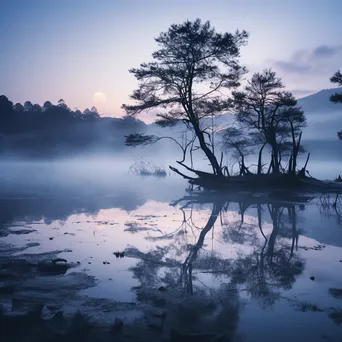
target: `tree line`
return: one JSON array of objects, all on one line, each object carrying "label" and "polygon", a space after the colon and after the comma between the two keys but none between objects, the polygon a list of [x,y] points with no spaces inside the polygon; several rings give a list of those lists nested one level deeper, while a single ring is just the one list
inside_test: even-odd
[{"label": "tree line", "polygon": [[47,100],[42,106],[27,101],[23,104],[19,103],[14,104],[6,96],[0,95],[0,153],[4,155],[9,154],[19,154],[31,156],[52,156],[57,155],[72,154],[76,152],[85,152],[93,148],[102,149],[106,149],[112,152],[118,149],[124,148],[124,139],[123,134],[136,130],[144,130],[145,125],[142,121],[127,117],[123,118],[104,118],[100,116],[96,108],[86,109],[82,112],[78,109],[72,110],[68,107],[64,100],[60,99],[56,105]]}]

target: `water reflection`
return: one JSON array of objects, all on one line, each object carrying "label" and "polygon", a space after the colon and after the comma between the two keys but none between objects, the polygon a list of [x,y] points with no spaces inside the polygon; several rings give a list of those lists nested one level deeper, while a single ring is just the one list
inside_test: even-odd
[{"label": "water reflection", "polygon": [[[285,293],[290,293],[295,287],[296,280],[305,272],[306,259],[301,252],[310,250],[319,252],[325,249],[325,245],[310,245],[305,237],[301,236],[302,231],[298,226],[305,225],[307,207],[315,207],[318,212],[317,204],[308,204],[313,198],[298,198],[295,203],[239,196],[235,199],[233,195],[229,203],[223,198],[212,199],[201,196],[188,196],[172,203],[179,208],[182,214],[182,222],[178,228],[167,234],[158,231],[147,238],[157,244],[144,254],[138,247],[131,247],[126,250],[126,255],[140,260],[131,270],[140,285],[133,288],[140,302],[166,308],[174,320],[172,328],[179,332],[184,339],[190,339],[195,333],[214,332],[229,337],[235,335],[238,324],[240,303],[242,299],[255,300],[263,307],[276,304],[282,301],[302,312],[325,312],[329,318],[339,317],[339,311],[331,312],[307,301],[305,297],[301,298],[298,288],[295,297],[286,297]],[[215,315],[219,312],[223,321],[235,322],[230,327],[213,324],[220,319]],[[183,309],[183,313],[173,307],[184,300],[188,303]],[[200,306],[201,300],[214,309],[209,313]],[[208,314],[213,321],[204,328],[204,316],[208,320]],[[191,314],[192,319],[190,323],[184,318]],[[310,277],[308,281],[314,282],[316,277]],[[183,317],[181,321],[174,317]],[[206,217],[205,223],[203,217],[204,212]],[[315,295],[320,296],[317,289]],[[158,287],[162,294],[156,291]],[[161,244],[166,240],[167,244]]]},{"label": "water reflection", "polygon": [[[154,318],[158,320],[157,328],[179,341],[190,339],[208,341],[222,337],[223,341],[232,337],[245,325],[248,310],[267,316],[266,311],[261,314],[256,307],[249,304],[250,309],[242,309],[246,301],[256,303],[263,308],[272,306],[277,308],[285,301],[287,306],[281,306],[281,312],[288,312],[288,307],[296,306],[290,314],[300,320],[296,310],[316,312],[327,317],[339,317],[338,313],[329,311],[329,307],[339,307],[333,303],[342,285],[335,267],[325,268],[326,263],[340,267],[342,238],[339,216],[339,199],[288,198],[284,199],[278,195],[273,198],[250,194],[202,195],[194,193],[172,202],[150,201],[151,195],[137,196],[135,192],[127,192],[123,195],[110,195],[74,196],[66,196],[62,191],[59,196],[36,199],[28,198],[2,200],[1,218],[3,235],[9,234],[7,228],[12,224],[31,222],[31,226],[37,230],[32,241],[42,243],[39,248],[54,249],[70,248],[71,252],[59,255],[75,263],[80,262],[83,271],[95,276],[99,281],[97,286],[84,292],[85,295],[105,296],[118,301],[132,301],[142,304],[149,324],[155,327]],[[320,325],[325,329],[332,329],[329,322]],[[27,239],[18,236],[10,241],[23,241]],[[45,225],[35,226],[34,221],[42,221]],[[324,215],[329,209],[330,215]]]},{"label": "water reflection", "polygon": [[[140,256],[141,261],[133,270],[140,282],[145,285],[162,283],[167,286],[171,287],[176,285],[183,288],[190,294],[194,294],[194,284],[204,284],[199,280],[203,274],[229,279],[226,283],[230,288],[245,284],[244,290],[253,295],[264,296],[270,296],[276,290],[280,288],[287,289],[291,288],[295,280],[295,276],[300,274],[304,268],[304,262],[295,252],[298,248],[297,216],[299,208],[293,204],[270,203],[264,204],[248,205],[242,202],[238,203],[240,220],[234,220],[228,202],[220,201],[214,202],[206,223],[202,228],[194,224],[194,211],[199,201],[194,198],[188,199],[180,208],[183,214],[182,229],[168,234],[150,238],[160,241],[161,239],[174,240],[162,247],[158,245],[147,253],[142,254],[133,248],[128,250],[128,256]],[[205,241],[219,218],[220,224],[220,246],[211,251],[203,248]],[[187,236],[188,232],[192,231],[195,236],[194,229],[198,230],[198,236],[192,245],[186,242],[180,244],[179,237]],[[248,208],[256,211],[256,220],[254,224],[244,222]],[[234,244],[240,245],[240,250],[228,258],[219,253],[228,247],[228,252],[233,252]],[[263,214],[266,209],[271,219],[271,224],[263,222]],[[158,270],[163,267],[169,268],[161,278]],[[253,218],[249,212],[249,220]],[[148,273],[149,279],[145,279]]]}]

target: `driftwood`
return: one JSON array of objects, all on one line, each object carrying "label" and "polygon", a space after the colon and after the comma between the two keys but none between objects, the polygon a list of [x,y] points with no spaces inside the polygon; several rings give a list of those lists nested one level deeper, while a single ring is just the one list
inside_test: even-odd
[{"label": "driftwood", "polygon": [[298,191],[304,193],[327,193],[342,194],[342,184],[337,182],[320,180],[306,176],[305,171],[303,170],[297,174],[290,173],[268,174],[263,174],[259,175],[255,174],[250,174],[242,176],[227,176],[217,175],[192,169],[180,163],[183,166],[189,171],[195,173],[198,177],[192,177],[188,176],[171,166],[170,169],[189,181],[190,184],[199,186],[206,190],[225,191],[242,191],[263,192],[279,190],[280,191]]}]

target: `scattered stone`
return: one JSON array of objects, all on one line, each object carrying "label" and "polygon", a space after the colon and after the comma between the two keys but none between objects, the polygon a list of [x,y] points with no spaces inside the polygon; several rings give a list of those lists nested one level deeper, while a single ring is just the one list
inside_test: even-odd
[{"label": "scattered stone", "polygon": [[40,245],[40,243],[36,242],[29,242],[31,243],[27,243],[26,245],[28,248],[32,247],[36,247]]},{"label": "scattered stone", "polygon": [[21,229],[17,230],[12,230],[11,229],[10,234],[19,235],[26,235],[31,233],[36,232],[36,230],[28,229]]},{"label": "scattered stone", "polygon": [[91,262],[88,262],[88,264],[91,264]]},{"label": "scattered stone", "polygon": [[310,280],[314,281],[316,279],[314,278],[316,277],[312,276],[311,275]]},{"label": "scattered stone", "polygon": [[80,261],[77,261],[77,264],[80,264]]},{"label": "scattered stone", "polygon": [[167,289],[163,286],[161,286],[158,290],[158,291],[163,292],[167,291],[165,290]]},{"label": "scattered stone", "polygon": [[39,272],[49,274],[56,274],[54,275],[61,274],[65,274],[67,270],[70,267],[66,264],[52,263],[41,262],[43,263],[38,264],[37,267]]},{"label": "scattered stone", "polygon": [[53,240],[53,237],[49,237],[49,240]]},{"label": "scattered stone", "polygon": [[67,263],[67,260],[63,258],[57,258],[51,261],[53,262],[51,263],[55,264],[59,262],[62,262]]},{"label": "scattered stone", "polygon": [[109,264],[111,263],[107,261],[103,261],[103,264]]},{"label": "scattered stone", "polygon": [[116,252],[112,253],[117,257],[115,258],[123,258],[125,256],[125,252]]}]

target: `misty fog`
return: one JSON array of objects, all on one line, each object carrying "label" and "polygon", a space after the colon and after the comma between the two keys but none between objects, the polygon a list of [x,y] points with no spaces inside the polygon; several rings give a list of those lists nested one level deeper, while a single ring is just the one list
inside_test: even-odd
[{"label": "misty fog", "polygon": [[[295,98],[294,93],[312,93],[308,74],[329,78],[315,62],[341,52],[341,46],[322,45],[312,49],[295,51],[295,41],[288,50],[283,39],[278,40],[294,57],[288,60],[272,60],[271,52],[254,45],[267,61],[268,67],[247,77],[248,69],[257,67],[259,56],[249,52],[252,59],[245,67],[240,54],[249,40],[249,31],[222,32],[200,19],[172,25],[154,40],[159,49],[152,54],[152,62],[143,62],[147,46],[137,43],[138,30],[132,29],[137,21],[145,23],[139,31],[146,31],[146,14],[139,10],[140,21],[121,15],[126,28],[115,31],[110,43],[104,38],[111,25],[98,32],[91,27],[105,22],[107,12],[96,19],[93,15],[99,4],[89,11],[89,1],[75,16],[70,9],[53,21],[45,7],[29,4],[29,26],[39,23],[34,44],[26,37],[16,54],[12,37],[5,45],[13,62],[20,61],[20,84],[14,84],[16,68],[11,68],[11,76],[3,82],[10,93],[0,96],[0,341],[12,342],[135,341],[140,342],[287,341],[340,341],[342,317],[341,257],[342,253],[342,88],[322,90],[300,99]],[[47,36],[40,28],[51,22],[54,28],[70,17],[75,25],[80,18],[97,36],[93,56],[89,53],[93,38],[88,32],[66,25],[73,43],[86,36],[85,50],[63,39],[56,45],[56,36],[49,40],[58,50],[52,78],[43,65],[46,61],[50,69],[49,45],[41,44]],[[7,37],[20,30],[11,26],[22,11],[13,6],[14,16],[5,24]],[[136,59],[124,77],[106,64],[126,70],[122,58],[132,61]],[[337,70],[329,81],[342,87],[342,74]],[[104,45],[118,48],[121,34],[125,47],[109,54]],[[303,76],[303,85],[297,84],[291,74]],[[26,64],[32,56],[39,63],[33,67]],[[69,45],[75,47],[75,61],[68,52]],[[128,8],[120,4],[125,11],[131,15],[137,4]],[[130,73],[136,80],[136,89],[126,76]],[[59,93],[69,97],[54,102]],[[82,110],[75,107],[83,103],[90,107]],[[36,103],[22,99],[30,94]],[[243,17],[251,22],[245,6]],[[184,15],[185,1],[178,12]],[[272,18],[282,19],[278,10]],[[111,24],[119,21],[109,14]],[[42,101],[42,89],[49,98]],[[159,19],[155,17],[149,23],[155,25]],[[202,6],[191,6],[191,13]],[[34,77],[44,86],[40,90]],[[85,8],[90,16],[81,16]],[[95,106],[89,106],[91,94]],[[287,74],[286,85],[280,80]],[[65,4],[58,4],[63,12]]]}]

